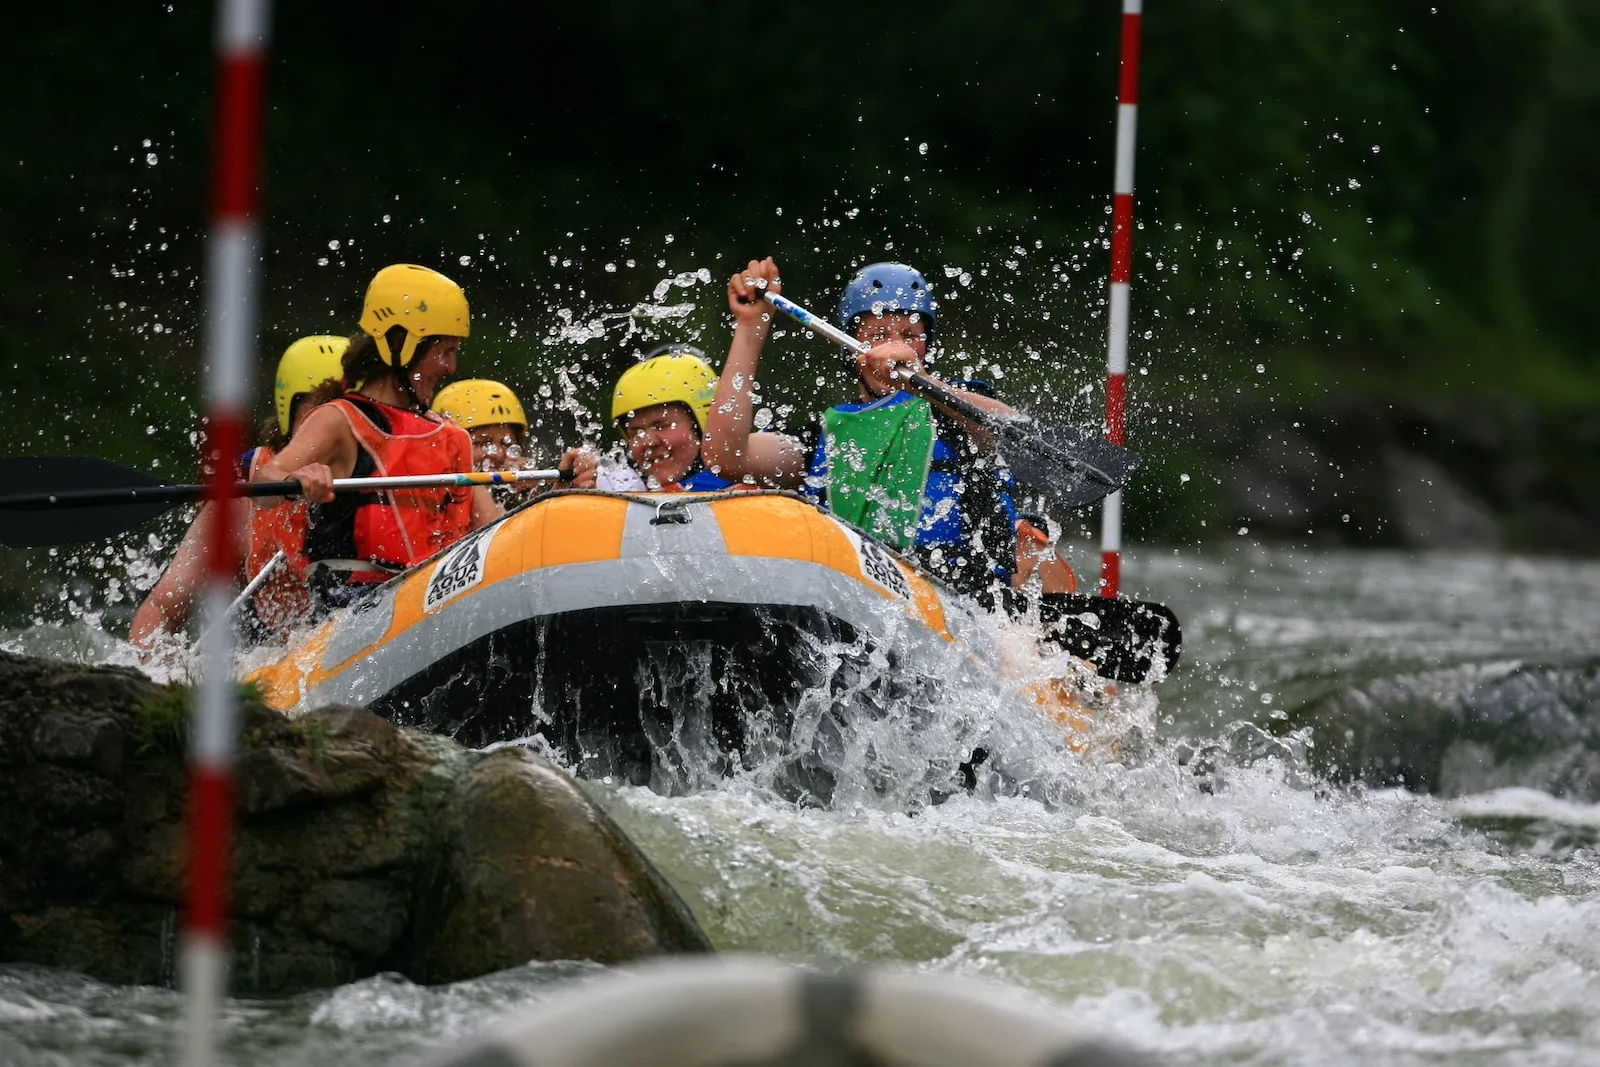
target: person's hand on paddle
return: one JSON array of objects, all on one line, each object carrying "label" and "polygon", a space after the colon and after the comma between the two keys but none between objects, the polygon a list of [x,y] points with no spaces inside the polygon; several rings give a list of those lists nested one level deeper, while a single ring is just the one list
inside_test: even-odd
[{"label": "person's hand on paddle", "polygon": [[566,489],[596,489],[599,458],[595,453],[586,449],[570,448],[564,452],[558,464],[558,468],[562,473],[563,477],[556,487]]},{"label": "person's hand on paddle", "polygon": [[903,381],[909,372],[923,372],[922,356],[910,345],[900,341],[888,340],[877,344],[867,352],[856,356],[856,366],[863,385],[876,396],[888,396],[901,390]]},{"label": "person's hand on paddle", "polygon": [[309,503],[326,504],[334,499],[332,471],[328,465],[321,463],[309,463],[288,474],[288,478],[300,482],[302,495]]},{"label": "person's hand on paddle", "polygon": [[728,285],[728,303],[737,327],[760,327],[771,322],[772,310],[764,298],[765,292],[782,293],[777,264],[771,256],[763,260],[751,260],[745,269],[732,275]]}]

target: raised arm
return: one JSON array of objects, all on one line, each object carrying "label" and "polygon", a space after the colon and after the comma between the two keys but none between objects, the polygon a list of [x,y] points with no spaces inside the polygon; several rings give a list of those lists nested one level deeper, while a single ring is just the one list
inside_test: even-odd
[{"label": "raised arm", "polygon": [[763,297],[763,291],[780,292],[777,264],[770,258],[750,262],[746,269],[733,275],[728,286],[729,307],[735,319],[734,335],[707,422],[701,449],[702,464],[720,477],[738,481],[749,480],[766,487],[798,490],[806,474],[807,458],[799,443],[780,434],[753,430],[753,404],[751,396],[760,353],[771,330],[774,313]]}]

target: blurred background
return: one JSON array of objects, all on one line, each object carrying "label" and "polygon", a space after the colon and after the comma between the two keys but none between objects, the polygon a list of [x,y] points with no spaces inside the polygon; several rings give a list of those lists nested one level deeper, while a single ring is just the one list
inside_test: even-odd
[{"label": "blurred background", "polygon": [[[1119,5],[1081,0],[713,7],[689,2],[330,4],[278,3],[271,40],[259,413],[269,413],[271,365],[297,335],[352,332],[367,278],[393,260],[434,265],[465,285],[476,317],[462,373],[505,379],[536,409],[544,443],[612,442],[604,417],[614,375],[654,343],[688,339],[719,363],[729,337],[722,286],[749,257],[777,255],[791,297],[829,313],[853,267],[887,257],[917,264],[938,286],[945,376],[979,375],[1041,419],[1097,424],[1102,412]],[[1129,539],[1192,546],[1228,539],[1592,553],[1600,546],[1600,358],[1593,253],[1600,230],[1600,5],[1562,0],[1185,0],[1146,11],[1140,95],[1129,442],[1147,461],[1126,500]],[[210,145],[212,4],[139,0],[84,12],[33,4],[11,11],[0,49],[8,75],[0,185],[0,400],[14,455],[94,454],[188,479],[195,471],[201,293]],[[829,346],[789,330],[763,362],[764,418],[795,431],[853,388]]]}]

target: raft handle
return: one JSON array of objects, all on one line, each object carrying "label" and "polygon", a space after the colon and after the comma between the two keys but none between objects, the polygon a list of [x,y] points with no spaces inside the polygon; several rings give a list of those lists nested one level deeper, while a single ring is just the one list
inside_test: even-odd
[{"label": "raft handle", "polygon": [[652,526],[672,524],[689,524],[692,520],[684,501],[661,501],[657,506],[655,516],[649,521]]}]

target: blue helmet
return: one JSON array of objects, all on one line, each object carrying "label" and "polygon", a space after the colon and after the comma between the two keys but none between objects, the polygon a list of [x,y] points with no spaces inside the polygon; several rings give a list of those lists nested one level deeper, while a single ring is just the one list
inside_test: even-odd
[{"label": "blue helmet", "polygon": [[930,341],[934,329],[937,305],[928,282],[920,272],[906,265],[892,262],[880,262],[863,267],[848,283],[841,298],[838,313],[839,326],[852,332],[856,318],[875,312],[902,311],[919,313],[926,325]]}]

